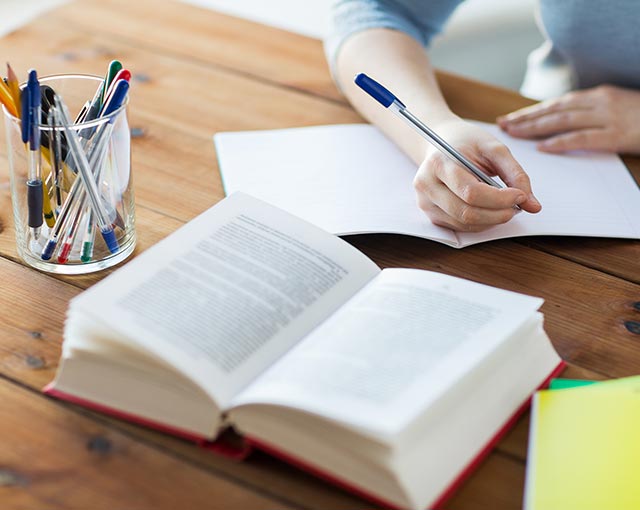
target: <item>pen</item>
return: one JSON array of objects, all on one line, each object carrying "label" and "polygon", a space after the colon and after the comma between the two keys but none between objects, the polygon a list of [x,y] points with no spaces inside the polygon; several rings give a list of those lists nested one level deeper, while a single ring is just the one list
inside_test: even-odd
[{"label": "pen", "polygon": [[124,80],[130,83],[131,75],[129,70],[125,69],[121,69],[115,76],[109,85],[104,97],[104,103],[106,103],[109,99],[114,90],[116,85],[119,80]]},{"label": "pen", "polygon": [[107,247],[111,253],[115,253],[119,250],[119,245],[112,226],[100,198],[98,189],[87,156],[82,147],[77,133],[71,129],[71,125],[68,110],[57,94],[55,97],[56,108],[60,110],[62,126],[66,134],[72,156],[75,161],[78,168],[78,178],[81,179],[89,199],[90,204],[97,223]]},{"label": "pen", "polygon": [[[85,200],[86,194],[86,188],[81,185],[81,178],[76,178],[71,186],[64,202],[61,207],[56,224],[49,234],[49,236],[41,255],[42,260],[50,260],[54,253],[57,245],[60,240],[60,235],[65,231],[64,227],[76,210],[76,205]],[[90,168],[98,169],[102,168],[103,163],[110,136],[113,129],[113,123],[108,123],[94,138],[88,152],[88,156]],[[55,125],[62,126],[59,116],[59,108],[53,108]],[[99,179],[99,172],[94,172],[94,178]],[[117,222],[117,212],[113,211],[114,220]]]},{"label": "pen", "polygon": [[[129,88],[130,72],[125,69],[121,69],[116,75],[109,87],[106,97],[107,99],[99,116],[109,115],[118,109],[123,104]],[[93,216],[89,208],[86,228],[82,246],[81,262],[88,263],[92,260],[95,234],[95,228],[93,222]],[[104,165],[101,160],[97,165],[98,173],[98,181],[100,181],[100,173],[104,169]],[[113,125],[111,121],[105,129],[109,129],[108,134],[105,138],[107,141],[110,137],[113,129]],[[120,224],[124,230],[124,222],[118,221],[119,217],[116,209],[116,224]],[[101,154],[106,155],[106,146],[105,149],[100,148]]]},{"label": "pen", "polygon": [[444,153],[453,159],[470,172],[481,181],[493,187],[503,189],[503,186],[491,178],[482,170],[464,156],[444,140],[409,111],[401,101],[386,88],[365,74],[361,73],[355,77],[355,82],[358,86],[381,104],[395,113],[402,118],[421,134],[422,136]]},{"label": "pen", "polygon": [[43,188],[41,176],[40,141],[39,123],[40,119],[40,88],[36,71],[30,70],[25,92],[22,101],[22,141],[28,144],[28,171],[27,190],[28,224],[31,229],[34,239],[38,239],[43,221]]},{"label": "pen", "polygon": [[[117,60],[110,61],[110,63],[106,74],[95,94],[84,120],[89,121],[93,120],[98,117],[101,110],[107,98],[108,89],[115,77],[122,68],[122,64]],[[80,136],[85,136],[82,132]],[[92,129],[89,136],[93,133]]]},{"label": "pen", "polygon": [[67,233],[65,234],[64,241],[60,249],[58,257],[58,262],[65,265],[69,258],[73,243],[82,215],[85,205],[86,200],[84,198],[77,203],[74,211],[70,216]]},{"label": "pen", "polygon": [[[81,261],[85,263],[90,262],[93,251],[94,234],[92,209],[87,202],[87,194],[85,188],[79,187],[77,193],[74,190],[73,207],[68,212],[64,221],[71,223],[65,237],[59,253],[58,262],[63,263],[67,262],[78,231],[78,227],[83,216],[87,217],[87,225],[85,229],[85,235],[83,239]],[[94,143],[90,150],[89,163],[93,171],[96,182],[100,182],[102,170],[112,129],[110,124],[96,136]],[[61,229],[62,233],[66,230],[66,226]]]},{"label": "pen", "polygon": [[49,154],[50,165],[53,177],[52,180],[52,186],[54,186],[56,202],[56,208],[58,209],[62,205],[61,190],[62,183],[60,181],[61,174],[60,163],[60,156],[61,152],[59,136],[56,130],[55,116],[53,111],[51,108],[48,114],[48,125],[50,126],[51,132],[49,138],[49,143],[50,147]]}]

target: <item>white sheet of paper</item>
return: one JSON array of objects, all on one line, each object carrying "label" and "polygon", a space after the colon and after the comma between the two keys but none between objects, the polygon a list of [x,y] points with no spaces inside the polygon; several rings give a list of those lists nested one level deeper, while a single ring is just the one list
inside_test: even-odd
[{"label": "white sheet of paper", "polygon": [[515,139],[501,132],[495,125],[478,123],[508,146],[531,178],[534,191],[544,208],[540,214],[521,213],[508,223],[483,232],[458,234],[432,224],[417,207],[412,183],[416,166],[374,126],[361,124],[322,126],[266,131],[219,133],[214,137],[226,192],[244,191],[284,209],[338,235],[380,232],[405,234],[432,239],[457,247],[508,237],[532,235],[573,235],[599,237],[640,238],[640,190],[617,155],[589,153],[554,155],[537,152],[534,142]]}]

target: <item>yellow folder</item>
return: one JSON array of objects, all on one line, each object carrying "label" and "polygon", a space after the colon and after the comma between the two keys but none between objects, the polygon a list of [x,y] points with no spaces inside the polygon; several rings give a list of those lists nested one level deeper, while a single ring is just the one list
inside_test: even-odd
[{"label": "yellow folder", "polygon": [[570,389],[540,391],[533,397],[524,509],[530,510],[640,510],[640,377],[632,377]]}]

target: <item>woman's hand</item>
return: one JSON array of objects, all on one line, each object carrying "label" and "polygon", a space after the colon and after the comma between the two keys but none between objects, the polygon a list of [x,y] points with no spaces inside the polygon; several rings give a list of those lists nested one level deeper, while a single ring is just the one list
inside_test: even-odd
[{"label": "woman's hand", "polygon": [[556,153],[574,150],[592,150],[623,153],[640,153],[640,91],[606,85],[590,89],[571,92],[560,97],[539,103],[498,118],[497,122],[503,130],[514,137],[544,139],[538,145],[539,150]]},{"label": "woman's hand", "polygon": [[498,176],[510,187],[498,189],[481,182],[469,172],[430,144],[427,149],[425,159],[419,168],[414,180],[418,205],[429,217],[434,224],[460,231],[480,231],[495,225],[509,221],[517,211],[513,207],[518,204],[523,210],[533,213],[539,212],[542,207],[532,193],[529,178],[505,146],[492,136],[480,128],[454,117],[446,121],[434,126],[434,130],[464,155],[492,176]]}]

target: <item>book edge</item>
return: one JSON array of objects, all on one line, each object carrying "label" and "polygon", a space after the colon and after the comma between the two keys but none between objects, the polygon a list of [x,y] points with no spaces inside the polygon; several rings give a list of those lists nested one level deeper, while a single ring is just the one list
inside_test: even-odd
[{"label": "book edge", "polygon": [[455,492],[471,474],[484,460],[501,439],[509,432],[516,422],[530,406],[536,391],[548,387],[551,380],[562,372],[566,367],[566,362],[561,360],[552,371],[500,428],[492,438],[487,442],[483,448],[460,473],[434,503],[431,504],[434,510],[442,510],[442,506],[446,501],[452,497]]},{"label": "book edge", "polygon": [[[535,391],[547,387],[551,380],[562,372],[567,365],[562,359],[552,371],[532,393],[505,422],[496,433],[471,460],[433,503],[428,504],[430,509],[437,510],[442,510],[445,502],[453,496],[463,483],[484,460],[496,445],[515,424],[515,423],[529,407]],[[333,484],[373,503],[394,510],[402,509],[395,504],[385,500],[330,473],[314,466],[267,443],[247,436],[246,440],[248,444],[303,470],[317,477]]]},{"label": "book edge", "polygon": [[[44,394],[109,415],[193,442],[206,449],[235,460],[242,460],[248,456],[254,447],[282,460],[307,472],[374,503],[395,510],[401,510],[398,506],[344,480],[328,472],[318,468],[267,443],[250,437],[245,438],[246,447],[240,448],[233,448],[181,429],[169,426],[72,395],[57,389],[50,383],[42,390]],[[441,510],[445,502],[450,499],[471,474],[485,459],[495,446],[506,434],[530,405],[535,391],[534,391],[506,421],[493,436],[462,470],[459,474],[430,506],[435,510]],[[562,359],[552,371],[535,390],[547,387],[552,379],[561,373],[567,365]]]}]

